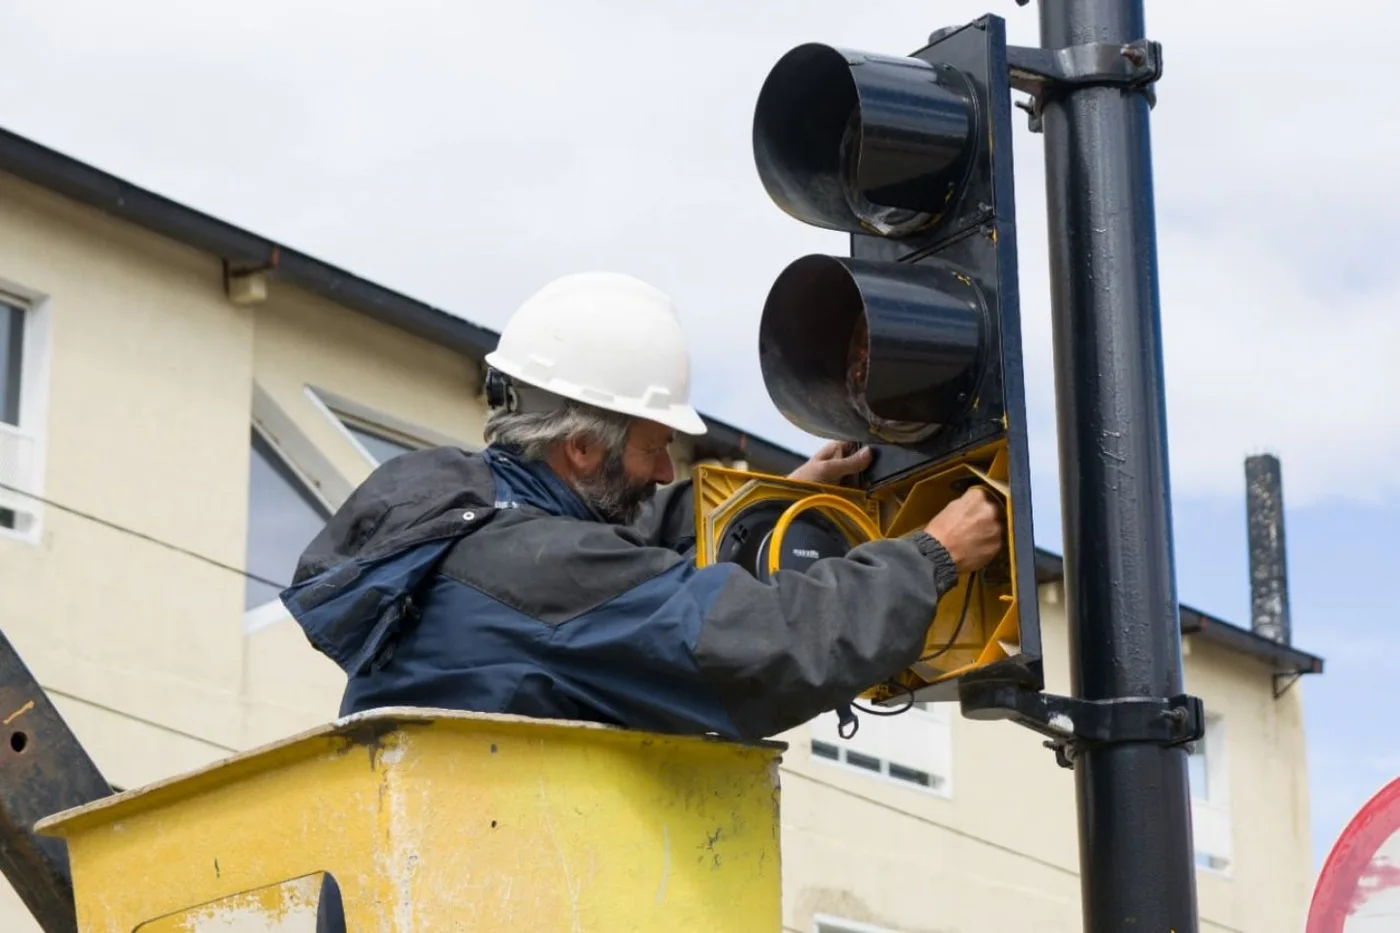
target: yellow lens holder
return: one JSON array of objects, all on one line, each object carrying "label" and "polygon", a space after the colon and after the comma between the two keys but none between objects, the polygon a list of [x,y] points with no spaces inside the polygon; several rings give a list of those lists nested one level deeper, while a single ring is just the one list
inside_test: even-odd
[{"label": "yellow lens holder", "polygon": [[[1012,513],[1005,439],[999,440],[954,459],[938,462],[873,491],[809,482],[704,464],[694,467],[696,560],[699,567],[715,563],[720,544],[731,525],[758,505],[772,503],[784,506],[770,533],[764,565],[770,578],[781,572],[781,544],[795,522],[812,511],[836,523],[853,547],[869,541],[902,537],[920,529],[974,483],[988,489],[1002,506],[1010,541]],[[965,673],[1019,654],[1019,600],[1037,598],[1035,592],[1020,594],[1015,584],[1017,558],[1033,561],[1034,555],[1018,555],[1006,547],[993,562],[976,575],[960,575],[957,585],[940,600],[919,659],[889,682],[873,686],[862,695],[871,702],[907,702],[911,691],[918,700],[955,700],[957,679]]]},{"label": "yellow lens holder", "polygon": [[848,500],[831,494],[818,493],[796,501],[783,512],[772,530],[768,553],[768,572],[770,576],[779,572],[781,560],[781,543],[793,521],[803,513],[813,509],[823,509],[838,513],[849,519],[856,528],[864,534],[866,540],[876,540],[882,536],[878,525],[863,512]]}]

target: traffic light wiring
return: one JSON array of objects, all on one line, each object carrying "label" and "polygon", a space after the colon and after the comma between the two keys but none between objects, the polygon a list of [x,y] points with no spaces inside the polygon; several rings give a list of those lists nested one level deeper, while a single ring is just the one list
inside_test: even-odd
[{"label": "traffic light wiring", "polygon": [[881,537],[881,531],[872,519],[850,501],[829,493],[820,493],[807,496],[792,503],[780,516],[771,533],[766,570],[770,576],[777,573],[781,566],[781,545],[790,525],[802,513],[811,509],[823,509],[840,514],[846,518],[869,540],[875,540]]},{"label": "traffic light wiring", "polygon": [[284,589],[289,585],[275,581],[192,550],[161,539],[129,527],[1,482],[0,490],[15,493],[46,506],[73,516],[167,549],[220,569],[280,590]]},{"label": "traffic light wiring", "polygon": [[[982,577],[980,572],[974,572],[969,576],[959,617],[954,629],[944,644],[932,653],[920,657],[917,661],[922,662],[933,660],[945,654],[953,648],[967,620],[974,584],[982,587]],[[855,701],[849,704],[855,709],[868,715],[879,716],[896,716],[907,712],[915,706],[914,691],[904,684],[889,680],[887,685],[904,691],[908,698],[907,704],[897,709],[879,709],[865,706]]]},{"label": "traffic light wiring", "polygon": [[964,626],[968,616],[974,584],[981,588],[983,584],[983,579],[980,571],[975,571],[970,576],[966,585],[963,603],[958,620],[953,632],[943,646],[930,654],[922,656],[917,660],[920,662],[925,662],[937,659],[952,649]]}]

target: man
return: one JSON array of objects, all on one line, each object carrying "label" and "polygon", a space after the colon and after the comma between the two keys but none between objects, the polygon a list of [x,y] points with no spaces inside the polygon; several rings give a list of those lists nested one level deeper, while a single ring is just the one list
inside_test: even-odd
[{"label": "man", "polygon": [[[387,706],[439,707],[589,721],[669,733],[714,733],[731,740],[770,737],[837,707],[909,665],[921,653],[937,604],[959,576],[982,568],[1002,546],[999,512],[986,493],[974,488],[909,537],[864,543],[847,554],[760,581],[732,563],[696,569],[690,483],[676,482],[668,450],[675,433],[704,434],[704,423],[689,404],[689,359],[675,310],[665,295],[630,277],[601,273],[566,276],[529,298],[513,316],[488,360],[491,413],[481,454],[446,447],[410,453],[384,463],[356,490],[307,549],[283,600],[314,646],[336,661],[349,676],[340,714]],[[831,443],[792,476],[832,484],[869,464],[868,450],[846,457]]]}]

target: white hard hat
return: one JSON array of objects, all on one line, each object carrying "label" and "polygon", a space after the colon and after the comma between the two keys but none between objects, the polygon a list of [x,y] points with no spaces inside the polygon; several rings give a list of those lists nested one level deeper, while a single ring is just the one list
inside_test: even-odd
[{"label": "white hard hat", "polygon": [[689,355],[676,310],[668,295],[635,278],[617,273],[595,272],[566,275],[548,284],[519,306],[503,330],[496,349],[485,357],[485,364],[514,380],[571,399],[616,412],[661,423],[686,434],[704,435],[705,424],[689,403],[690,381]]}]

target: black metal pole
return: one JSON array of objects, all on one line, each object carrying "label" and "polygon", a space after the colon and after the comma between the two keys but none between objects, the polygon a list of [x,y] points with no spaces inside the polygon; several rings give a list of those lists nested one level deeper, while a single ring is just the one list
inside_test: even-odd
[{"label": "black metal pole", "polygon": [[[1181,639],[1174,579],[1148,99],[1140,90],[1090,85],[1061,88],[1046,101],[1043,113],[1065,556],[1065,577],[1073,693],[1085,699],[1166,698],[1182,692]],[[1084,929],[1090,933],[1198,930],[1186,749],[1137,741],[1087,747],[1075,761]],[[1098,43],[1116,46],[1145,37],[1143,0],[1040,0],[1041,41],[1046,50]]]}]

